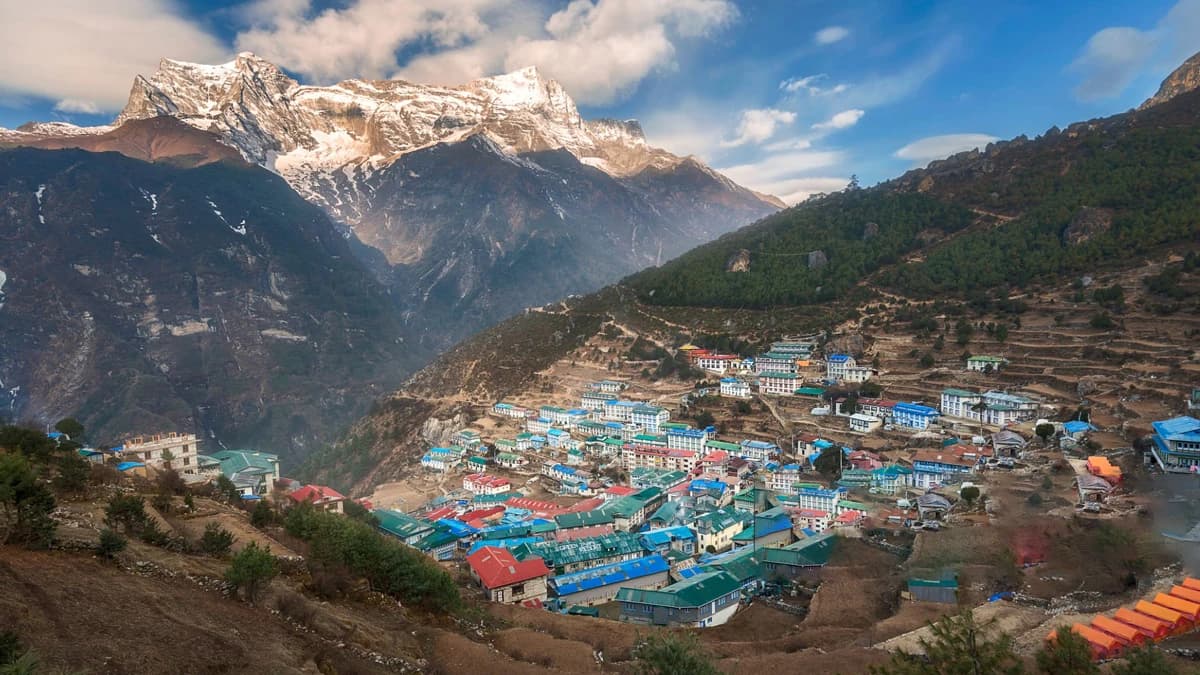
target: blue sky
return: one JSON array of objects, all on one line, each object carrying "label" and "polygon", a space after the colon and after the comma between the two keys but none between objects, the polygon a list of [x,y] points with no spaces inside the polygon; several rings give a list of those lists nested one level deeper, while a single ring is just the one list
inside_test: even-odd
[{"label": "blue sky", "polygon": [[303,81],[323,84],[349,77],[395,77],[448,84],[533,64],[562,83],[588,117],[640,118],[651,143],[680,154],[694,154],[746,185],[796,200],[812,192],[836,189],[853,173],[868,185],[953,151],[996,138],[1038,134],[1052,126],[1127,110],[1149,96],[1168,72],[1200,48],[1200,0],[1145,0],[1138,2],[828,2],[812,0],[575,0],[569,3],[546,0],[254,0],[241,2],[148,0],[43,0],[0,8],[0,126],[13,127],[30,120],[62,119],[80,124],[106,123],[119,110],[135,73],[149,74],[160,56],[211,63],[223,62],[240,50],[250,50],[278,64]]}]

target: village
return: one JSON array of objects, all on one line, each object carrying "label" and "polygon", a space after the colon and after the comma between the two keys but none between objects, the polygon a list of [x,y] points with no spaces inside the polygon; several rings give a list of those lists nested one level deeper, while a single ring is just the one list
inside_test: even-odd
[{"label": "village", "polygon": [[[817,335],[779,340],[758,356],[745,358],[682,344],[675,354],[705,376],[688,391],[649,386],[638,378],[570,380],[560,389],[493,403],[483,416],[419,456],[418,491],[378,489],[373,496],[353,500],[333,488],[285,478],[276,454],[223,449],[201,454],[196,435],[172,433],[130,438],[116,448],[79,450],[89,461],[112,464],[126,476],[148,477],[171,468],[187,483],[216,482],[237,493],[246,508],[263,499],[280,508],[305,503],[330,512],[369,511],[380,532],[430,556],[471,583],[485,601],[656,626],[719,627],[756,602],[803,617],[822,582],[822,570],[848,541],[900,555],[913,549],[917,535],[938,538],[978,522],[1008,498],[1011,479],[1060,470],[1070,477],[1070,497],[1045,504],[1047,514],[1101,519],[1137,513],[1143,504],[1125,487],[1123,469],[1137,454],[1091,424],[1085,411],[1047,404],[1036,398],[993,388],[945,387],[935,402],[885,399],[878,362],[864,365],[848,354],[822,351]],[[1102,659],[1131,644],[1129,630],[1157,639],[1189,630],[1200,618],[1200,584],[1188,577],[1137,604],[1074,626]],[[1139,468],[1162,474],[1194,474],[1200,466],[1200,420],[1185,416],[1156,421]],[[908,601],[956,606],[968,598],[955,569],[950,565],[908,574],[900,596]],[[961,365],[964,377],[990,375],[1009,365],[1003,357],[971,356]],[[784,416],[798,421],[787,436],[756,420]],[[1019,553],[1018,565],[1043,563],[1036,551]],[[1185,407],[1200,408],[1200,392],[1193,392]],[[1195,529],[1178,539],[1198,539]]]}]

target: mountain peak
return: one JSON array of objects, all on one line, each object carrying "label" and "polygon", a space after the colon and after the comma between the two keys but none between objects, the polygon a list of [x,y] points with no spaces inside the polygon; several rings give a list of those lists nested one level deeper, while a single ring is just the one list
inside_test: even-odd
[{"label": "mountain peak", "polygon": [[1165,78],[1156,93],[1140,105],[1138,110],[1143,110],[1152,106],[1163,103],[1181,94],[1200,88],[1200,52],[1188,59]]}]

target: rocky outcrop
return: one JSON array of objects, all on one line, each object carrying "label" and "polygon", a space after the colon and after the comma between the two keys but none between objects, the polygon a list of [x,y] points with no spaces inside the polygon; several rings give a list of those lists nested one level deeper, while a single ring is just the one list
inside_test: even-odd
[{"label": "rocky outcrop", "polygon": [[740,249],[732,255],[727,262],[725,268],[725,272],[747,272],[750,268],[750,252],[746,249]]},{"label": "rocky outcrop", "polygon": [[1100,234],[1108,231],[1111,227],[1114,214],[1112,209],[1087,207],[1081,207],[1076,212],[1063,232],[1063,240],[1065,244],[1073,246],[1081,244]]},{"label": "rocky outcrop", "polygon": [[863,235],[862,236],[863,240],[868,240],[876,236],[878,236],[880,229],[878,224],[874,222],[869,222],[864,225]]},{"label": "rocky outcrop", "polygon": [[1139,110],[1143,110],[1170,100],[1181,94],[1200,88],[1200,52],[1190,58],[1165,78],[1156,93],[1139,106]]},{"label": "rocky outcrop", "polygon": [[806,259],[807,267],[811,269],[817,269],[825,267],[828,263],[828,258],[826,254],[823,250],[816,250],[808,253]]}]

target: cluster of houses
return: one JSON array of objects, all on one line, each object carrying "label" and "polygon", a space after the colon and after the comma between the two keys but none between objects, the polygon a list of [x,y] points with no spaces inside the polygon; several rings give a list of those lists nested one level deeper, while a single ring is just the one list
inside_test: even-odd
[{"label": "cluster of houses", "polygon": [[[79,454],[90,461],[99,464],[109,463],[125,475],[147,477],[161,471],[174,470],[189,484],[200,484],[226,478],[246,503],[266,498],[274,492],[287,498],[292,503],[309,503],[326,510],[341,514],[348,498],[332,488],[320,485],[305,485],[281,475],[279,458],[275,454],[243,449],[224,449],[208,453],[200,453],[197,435],[190,433],[169,432],[128,438],[120,445],[103,450],[87,447],[78,450]],[[57,431],[51,437],[62,436]]]},{"label": "cluster of houses", "polygon": [[[721,481],[684,478],[657,481],[663,474],[649,469],[638,472],[639,483],[656,483],[647,487],[615,486],[569,506],[528,498],[517,492],[489,495],[476,493],[465,499],[438,498],[411,513],[388,509],[374,509],[381,531],[442,561],[462,560],[483,594],[491,601],[566,611],[616,602],[621,620],[643,624],[705,627],[722,624],[768,581],[811,576],[830,559],[839,523],[861,522],[861,515],[834,522],[801,517],[796,495],[752,487],[735,493]],[[804,526],[813,521],[817,529]]]}]

